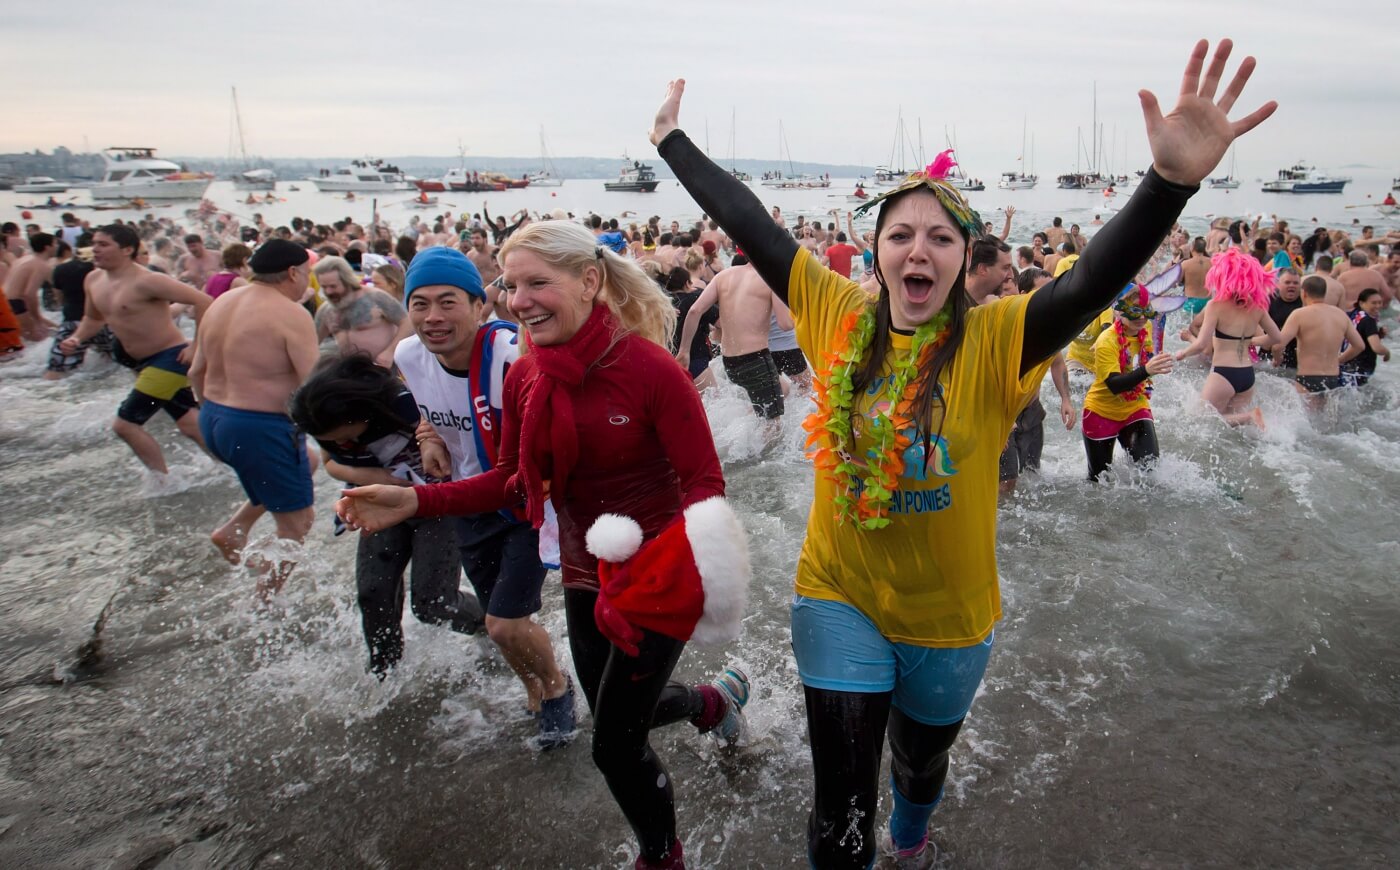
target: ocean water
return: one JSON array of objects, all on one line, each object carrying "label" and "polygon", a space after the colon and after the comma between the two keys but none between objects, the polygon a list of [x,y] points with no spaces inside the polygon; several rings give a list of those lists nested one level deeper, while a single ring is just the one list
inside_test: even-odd
[{"label": "ocean water", "polygon": [[[0,369],[0,780],[0,865],[14,867],[631,867],[634,840],[588,756],[588,720],[576,745],[544,756],[530,751],[519,685],[490,645],[406,618],[407,656],[399,672],[383,685],[367,676],[353,587],[354,541],[329,534],[336,483],[317,476],[317,521],[287,590],[270,614],[253,608],[252,580],[219,560],[205,537],[243,498],[233,475],[186,442],[163,415],[149,424],[173,465],[168,478],[148,476],[108,427],[132,376],[99,358],[67,381],[43,382],[44,347]],[[954,867],[1396,866],[1400,697],[1400,372],[1385,362],[1365,394],[1340,396],[1326,414],[1309,416],[1289,382],[1262,372],[1257,392],[1269,426],[1263,433],[1230,429],[1195,399],[1206,370],[1188,363],[1155,383],[1163,461],[1148,473],[1121,463],[1101,486],[1088,485],[1080,435],[1056,428],[1051,384],[1044,464],[999,511],[998,548],[1005,612],[985,683],[958,744],[933,834]],[[705,402],[732,496],[750,535],[756,576],[743,637],[728,650],[687,650],[677,675],[701,681],[732,660],[753,677],[747,745],[729,754],[682,725],[652,736],[677,785],[680,828],[692,866],[710,868],[802,867],[811,784],[801,694],[789,646],[788,604],[812,490],[811,468],[800,455],[802,402],[793,402],[777,446],[768,450],[740,392],[722,379]],[[494,195],[502,211],[567,196],[575,211],[615,201],[572,181],[558,191]],[[1032,191],[1017,224],[1042,227],[1056,213],[1076,219],[1058,191]],[[569,666],[557,581],[549,578],[541,617]],[[344,205],[314,193],[269,213],[333,219]],[[638,209],[684,220],[695,211],[683,193],[662,190]],[[825,193],[763,193],[764,202],[817,213]],[[1225,195],[1208,191],[1191,204],[1186,223],[1204,223]],[[1300,224],[1315,205],[1287,200]],[[264,527],[254,547],[280,552]],[[1347,198],[1320,217],[1337,223]]]}]

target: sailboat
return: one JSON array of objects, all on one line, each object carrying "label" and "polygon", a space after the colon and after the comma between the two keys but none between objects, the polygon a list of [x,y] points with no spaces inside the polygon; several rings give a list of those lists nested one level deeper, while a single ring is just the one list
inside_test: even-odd
[{"label": "sailboat", "polygon": [[1235,148],[1232,144],[1231,153],[1231,163],[1229,172],[1226,176],[1208,179],[1208,187],[1212,189],[1224,189],[1231,190],[1240,188],[1240,182],[1234,177],[1235,167]]},{"label": "sailboat", "polygon": [[785,152],[790,169],[785,176],[780,169],[765,173],[761,182],[762,186],[775,189],[818,189],[830,187],[830,182],[828,178],[807,174],[798,175],[795,171],[783,128],[781,120],[779,126],[780,153],[779,160]]},{"label": "sailboat", "polygon": [[[1113,186],[1113,181],[1103,176],[1099,170],[1099,158],[1101,133],[1097,119],[1097,84],[1095,81],[1093,93],[1093,125],[1090,130],[1093,141],[1093,153],[1088,170],[1080,173],[1077,166],[1075,172],[1059,176],[1057,180],[1060,189],[1105,190]],[[1077,131],[1079,138],[1077,145],[1077,163],[1079,154],[1085,152],[1082,140],[1082,131]]]},{"label": "sailboat", "polygon": [[[967,192],[985,191],[985,184],[979,179],[968,177],[959,162],[949,173],[947,177],[948,183],[956,189]],[[956,134],[954,129],[951,137],[945,127],[945,141],[956,157],[958,153],[956,143]]]},{"label": "sailboat", "polygon": [[872,185],[879,187],[894,187],[903,184],[911,170],[904,168],[905,157],[910,145],[902,115],[902,106],[899,111],[889,160],[886,165],[876,166]]},{"label": "sailboat", "polygon": [[1033,174],[1026,174],[1025,170],[1026,166],[1024,159],[1026,151],[1026,120],[1023,115],[1023,140],[1021,154],[1018,158],[1018,167],[1017,171],[1002,173],[1001,180],[998,184],[998,188],[1007,190],[1026,189],[1034,188],[1038,180],[1037,176]]},{"label": "sailboat", "polygon": [[544,129],[541,124],[540,131],[541,163],[543,168],[538,171],[529,173],[527,177],[530,185],[545,187],[553,187],[562,186],[564,180],[559,174],[554,165],[547,146]]},{"label": "sailboat", "polygon": [[232,114],[231,137],[236,134],[242,169],[234,174],[232,179],[236,190],[276,190],[277,175],[270,169],[252,167],[248,158],[235,87],[232,87]]},{"label": "sailboat", "polygon": [[731,111],[731,133],[729,141],[728,158],[731,167],[729,173],[737,180],[741,182],[748,183],[752,181],[752,175],[737,169],[735,165],[736,159],[736,135],[735,114],[733,108]]}]

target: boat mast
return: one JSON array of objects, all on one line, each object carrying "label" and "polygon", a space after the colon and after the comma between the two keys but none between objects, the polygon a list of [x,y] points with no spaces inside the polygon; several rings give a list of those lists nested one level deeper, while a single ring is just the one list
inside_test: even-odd
[{"label": "boat mast", "polygon": [[1090,172],[1098,172],[1098,150],[1099,146],[1098,142],[1099,128],[1097,120],[1097,84],[1095,80],[1093,84],[1093,125],[1091,128],[1091,134],[1094,138],[1094,148],[1093,161],[1090,167]]},{"label": "boat mast", "polygon": [[244,171],[249,168],[244,139],[243,129],[241,123],[241,115],[237,100],[236,87],[231,87],[232,95],[232,103],[242,165]]}]

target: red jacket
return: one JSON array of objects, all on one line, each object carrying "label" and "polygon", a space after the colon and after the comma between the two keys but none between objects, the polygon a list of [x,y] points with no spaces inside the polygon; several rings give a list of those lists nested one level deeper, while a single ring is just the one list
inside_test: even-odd
[{"label": "red jacket", "polygon": [[[663,347],[636,335],[626,335],[592,367],[572,395],[579,436],[579,457],[570,475],[567,493],[550,493],[559,519],[561,562],[565,588],[597,589],[597,561],[585,548],[585,535],[592,522],[603,513],[619,513],[637,520],[649,541],[689,505],[724,492],[724,481],[704,408],[689,376]],[[467,515],[486,512],[519,503],[523,494],[507,490],[506,482],[517,471],[521,417],[531,388],[538,376],[532,355],[526,354],[509,369],[504,386],[500,455],[495,469],[462,481],[415,487],[419,502],[418,516]],[[551,466],[548,456],[539,461],[540,474],[548,481]]]}]

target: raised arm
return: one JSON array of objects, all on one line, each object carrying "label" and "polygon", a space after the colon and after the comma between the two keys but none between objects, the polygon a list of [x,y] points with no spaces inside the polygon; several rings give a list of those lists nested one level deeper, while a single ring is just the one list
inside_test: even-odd
[{"label": "raised arm", "polygon": [[856,232],[853,225],[853,213],[848,211],[846,214],[846,221],[848,241],[857,248],[858,252],[863,254],[867,247],[863,237],[859,236]]},{"label": "raised arm", "polygon": [[1012,219],[1016,211],[1015,206],[1009,205],[1005,209],[1005,221],[1001,232],[998,238],[1002,241],[1005,242],[1009,236],[1012,223]]},{"label": "raised arm", "polygon": [[1066,344],[1117,296],[1154,252],[1201,181],[1214,169],[1233,141],[1269,117],[1278,106],[1272,100],[1241,120],[1231,122],[1227,116],[1255,68],[1254,58],[1247,56],[1219,100],[1215,98],[1233,43],[1222,39],[1203,77],[1202,73],[1209,43],[1198,41],[1188,62],[1175,108],[1163,117],[1156,97],[1147,90],[1138,91],[1154,163],[1124,209],[1103,227],[1073,269],[1039,290],[1027,305],[1021,364],[1022,374]]},{"label": "raised arm", "polygon": [[683,78],[669,83],[666,97],[657,113],[650,137],[658,152],[703,211],[710,215],[744,252],[768,285],[786,302],[790,272],[798,247],[796,242],[771,216],[749,188],[706,157],[678,126],[679,108],[685,85]]}]

